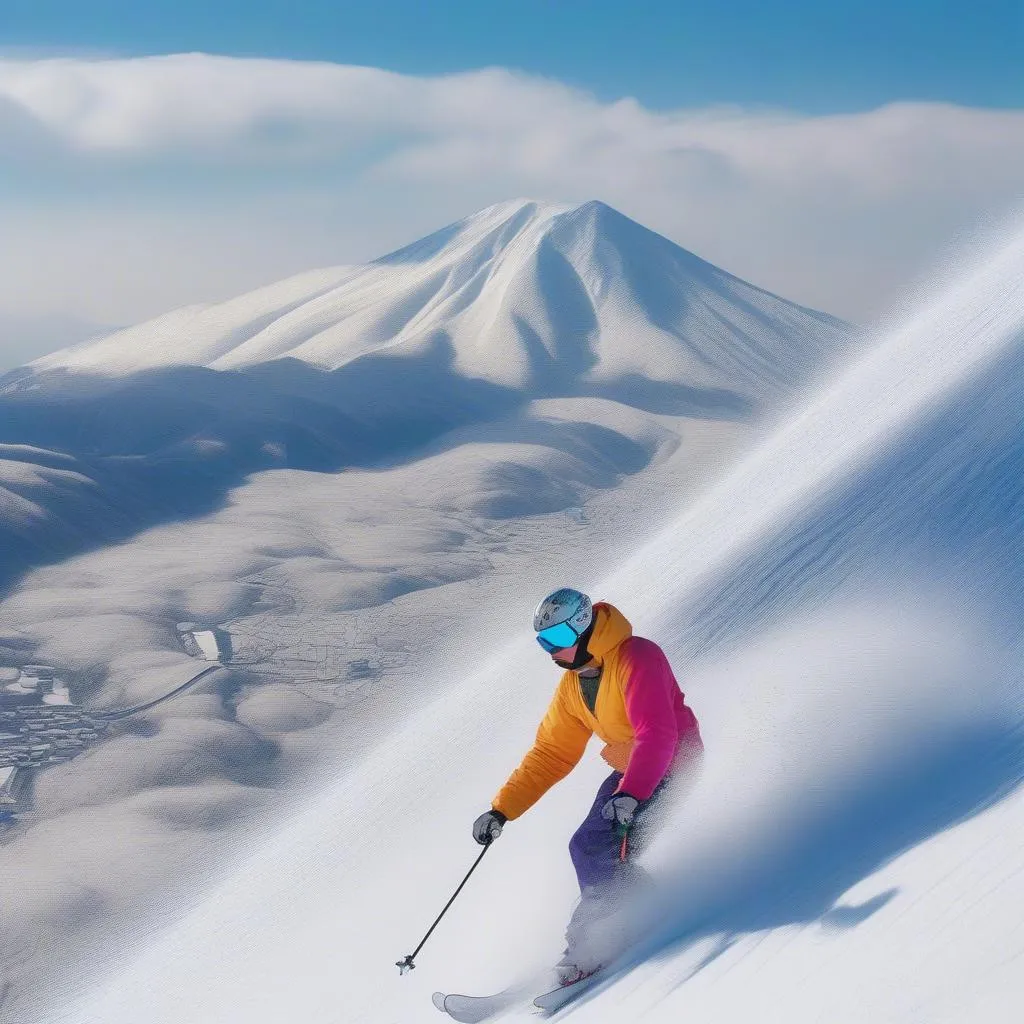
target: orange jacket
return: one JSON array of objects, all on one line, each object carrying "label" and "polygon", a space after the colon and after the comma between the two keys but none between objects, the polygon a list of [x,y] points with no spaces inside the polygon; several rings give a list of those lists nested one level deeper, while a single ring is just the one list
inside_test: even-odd
[{"label": "orange jacket", "polygon": [[624,774],[618,789],[645,801],[683,752],[702,749],[697,720],[689,709],[661,649],[651,641],[633,636],[630,624],[617,608],[603,602],[594,605],[596,624],[587,647],[602,670],[593,713],[588,709],[577,671],[564,672],[533,745],[491,804],[511,821],[521,815],[579,762],[593,733],[606,743],[601,755],[613,769]]}]

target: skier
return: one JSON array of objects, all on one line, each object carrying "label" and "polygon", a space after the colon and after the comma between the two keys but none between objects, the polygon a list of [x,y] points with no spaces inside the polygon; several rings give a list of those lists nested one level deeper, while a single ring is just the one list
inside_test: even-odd
[{"label": "skier", "polygon": [[578,764],[593,733],[605,742],[602,755],[613,771],[600,787],[590,811],[570,841],[569,850],[582,894],[567,928],[565,955],[556,967],[559,985],[571,985],[596,972],[610,951],[593,938],[615,910],[619,900],[643,875],[632,860],[650,833],[650,809],[673,780],[691,776],[703,751],[697,720],[685,701],[662,649],[652,641],[632,635],[631,625],[619,610],[571,588],[562,588],[542,599],[535,612],[533,624],[538,643],[564,671],[532,747],[493,800],[491,808],[476,819],[471,832],[478,843],[486,846],[499,836],[505,823],[519,817]]}]

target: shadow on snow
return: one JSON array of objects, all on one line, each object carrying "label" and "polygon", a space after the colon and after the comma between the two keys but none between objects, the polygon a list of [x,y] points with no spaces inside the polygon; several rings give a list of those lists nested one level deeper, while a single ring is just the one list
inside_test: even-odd
[{"label": "shadow on snow", "polygon": [[[145,372],[118,379],[59,372],[14,371],[0,382],[0,461],[29,463],[43,479],[26,482],[17,472],[0,478],[0,489],[43,510],[43,515],[8,513],[0,523],[0,593],[28,569],[127,538],[151,526],[207,515],[222,506],[229,491],[253,472],[281,468],[326,472],[409,463],[437,446],[449,431],[513,418],[534,398],[564,395],[609,397],[649,411],[734,419],[749,411],[733,396],[631,379],[588,387],[561,369],[530,393],[463,376],[454,370],[451,342],[440,336],[429,353],[409,357],[365,356],[330,372],[294,359],[283,359],[234,372],[187,366]],[[572,454],[603,452],[595,463],[598,486],[612,486],[623,472],[636,472],[648,463],[653,450],[595,424],[531,420],[522,418],[523,439]],[[539,499],[489,511],[499,516],[553,511]],[[504,432],[508,441],[517,439],[514,422]],[[563,487],[566,507],[578,499]],[[539,494],[533,481],[529,493]]]}]

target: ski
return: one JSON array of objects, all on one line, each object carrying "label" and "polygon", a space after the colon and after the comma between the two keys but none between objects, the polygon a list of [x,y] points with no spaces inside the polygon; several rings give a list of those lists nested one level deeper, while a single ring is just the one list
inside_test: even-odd
[{"label": "ski", "polygon": [[604,980],[605,972],[598,970],[574,983],[551,990],[535,997],[532,1005],[548,1014],[552,1014],[574,1000],[597,984]]},{"label": "ski", "polygon": [[431,998],[436,1008],[448,1014],[451,1018],[464,1024],[476,1024],[489,1018],[516,1003],[526,995],[522,988],[516,987],[488,996],[474,996],[452,993],[435,992]]}]

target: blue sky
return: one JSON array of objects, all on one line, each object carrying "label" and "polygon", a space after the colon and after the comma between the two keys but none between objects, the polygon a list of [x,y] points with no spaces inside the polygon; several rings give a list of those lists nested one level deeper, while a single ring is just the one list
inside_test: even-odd
[{"label": "blue sky", "polygon": [[652,109],[727,103],[771,105],[809,113],[864,110],[898,99],[939,100],[973,106],[1014,107],[1024,105],[1024,3],[1014,0],[942,3],[926,0],[840,2],[795,0],[690,0],[626,3],[621,0],[518,0],[503,4],[444,0],[382,0],[356,4],[327,0],[174,0],[4,0],[0,14],[0,49],[31,52],[98,51],[121,55],[154,54],[197,50],[231,55],[324,60],[367,65],[410,74],[434,74],[496,65],[554,77],[607,100],[629,95]]},{"label": "blue sky", "polygon": [[561,0],[456,3],[452,0],[378,0],[356,6],[335,0],[0,0],[0,367],[64,344],[74,332],[134,323],[189,303],[222,300],[313,267],[366,262],[494,203],[522,197],[561,203],[599,199],[728,271],[794,301],[864,323],[886,314],[974,233],[1013,215],[1024,194],[1024,3],[824,2]]}]

